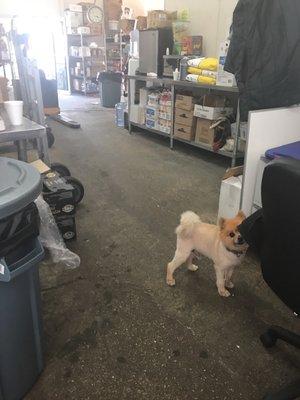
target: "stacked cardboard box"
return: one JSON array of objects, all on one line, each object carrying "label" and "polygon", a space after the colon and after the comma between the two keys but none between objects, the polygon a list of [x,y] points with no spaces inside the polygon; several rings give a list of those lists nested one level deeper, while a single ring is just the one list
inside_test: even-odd
[{"label": "stacked cardboard box", "polygon": [[147,19],[147,28],[150,29],[154,29],[170,27],[172,26],[172,22],[177,19],[177,12],[168,12],[161,10],[153,10],[148,12]]},{"label": "stacked cardboard box", "polygon": [[227,105],[227,100],[225,97],[211,94],[204,96],[202,104],[196,104],[194,110],[194,116],[197,117],[197,122],[195,138],[195,142],[206,144],[212,146],[214,142],[214,129],[210,128],[214,121],[219,118],[229,115],[233,112],[233,108]]},{"label": "stacked cardboard box", "polygon": [[158,129],[163,132],[169,134],[171,133],[172,121],[172,96],[170,90],[166,90],[161,93],[159,101],[158,120]]},{"label": "stacked cardboard box", "polygon": [[194,108],[193,97],[191,96],[182,95],[178,94],[176,97],[175,110],[175,117],[174,136],[178,138],[190,141],[193,141],[195,137],[195,119],[193,114],[194,112]]}]

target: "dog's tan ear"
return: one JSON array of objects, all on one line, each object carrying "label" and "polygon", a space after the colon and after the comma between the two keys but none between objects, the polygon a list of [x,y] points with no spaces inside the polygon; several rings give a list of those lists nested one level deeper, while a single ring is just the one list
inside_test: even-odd
[{"label": "dog's tan ear", "polygon": [[243,220],[246,219],[246,216],[242,210],[240,210],[237,215],[239,217],[243,219]]},{"label": "dog's tan ear", "polygon": [[224,230],[226,220],[224,219],[226,218],[221,217],[219,220],[219,225],[222,231],[223,228]]}]

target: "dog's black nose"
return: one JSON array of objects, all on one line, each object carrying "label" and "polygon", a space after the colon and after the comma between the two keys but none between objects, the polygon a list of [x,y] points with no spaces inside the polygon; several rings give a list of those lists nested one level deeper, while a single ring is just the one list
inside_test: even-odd
[{"label": "dog's black nose", "polygon": [[245,242],[242,236],[239,236],[238,239],[238,244],[241,245],[245,243]]}]

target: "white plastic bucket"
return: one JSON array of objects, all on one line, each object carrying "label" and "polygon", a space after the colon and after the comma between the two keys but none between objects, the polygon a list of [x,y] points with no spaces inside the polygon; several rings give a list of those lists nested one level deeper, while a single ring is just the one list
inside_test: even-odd
[{"label": "white plastic bucket", "polygon": [[23,101],[4,101],[4,106],[9,118],[12,125],[22,125],[23,121]]}]

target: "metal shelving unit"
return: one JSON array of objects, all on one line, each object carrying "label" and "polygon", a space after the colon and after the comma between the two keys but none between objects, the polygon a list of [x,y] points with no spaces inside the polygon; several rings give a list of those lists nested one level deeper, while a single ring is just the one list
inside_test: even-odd
[{"label": "metal shelving unit", "polygon": [[[97,78],[97,72],[100,72],[106,69],[106,54],[105,39],[103,35],[87,34],[67,34],[68,60],[68,65],[69,87],[71,93],[82,93],[86,95],[99,92],[98,90],[90,91],[88,89],[88,84]],[[78,56],[70,54],[70,47],[73,46],[79,47],[82,49],[85,47],[89,47],[90,42],[96,42],[98,46],[97,48],[90,48],[91,54],[90,56],[81,55],[83,56]],[[74,84],[76,79],[83,82],[79,85],[84,87],[79,90]],[[81,74],[74,73],[77,63],[80,63]],[[97,56],[92,54],[96,52],[102,52],[102,54]]]},{"label": "metal shelving unit", "polygon": [[[175,141],[180,142],[214,153],[212,147],[206,144],[179,138],[174,136],[175,103],[176,95],[176,90],[179,89],[189,91],[193,91],[198,89],[205,90],[209,92],[226,92],[238,97],[237,98],[237,116],[236,120],[237,126],[237,134],[234,138],[234,148],[232,152],[226,151],[221,149],[216,153],[231,159],[231,165],[235,166],[238,159],[242,159],[244,157],[244,153],[238,151],[240,136],[240,123],[239,100],[239,92],[237,87],[215,86],[185,81],[175,81],[171,79],[163,78],[153,78],[145,76],[131,76],[133,75],[127,77],[128,81],[128,104],[129,126],[129,133],[132,133],[134,127],[142,129],[170,138],[170,148],[173,149]],[[166,86],[171,88],[172,96],[172,126],[170,135],[158,130],[148,128],[146,125],[137,124],[130,121],[130,108],[133,103],[132,103],[130,86],[133,80],[145,82],[149,84],[156,84],[162,86]]]}]

